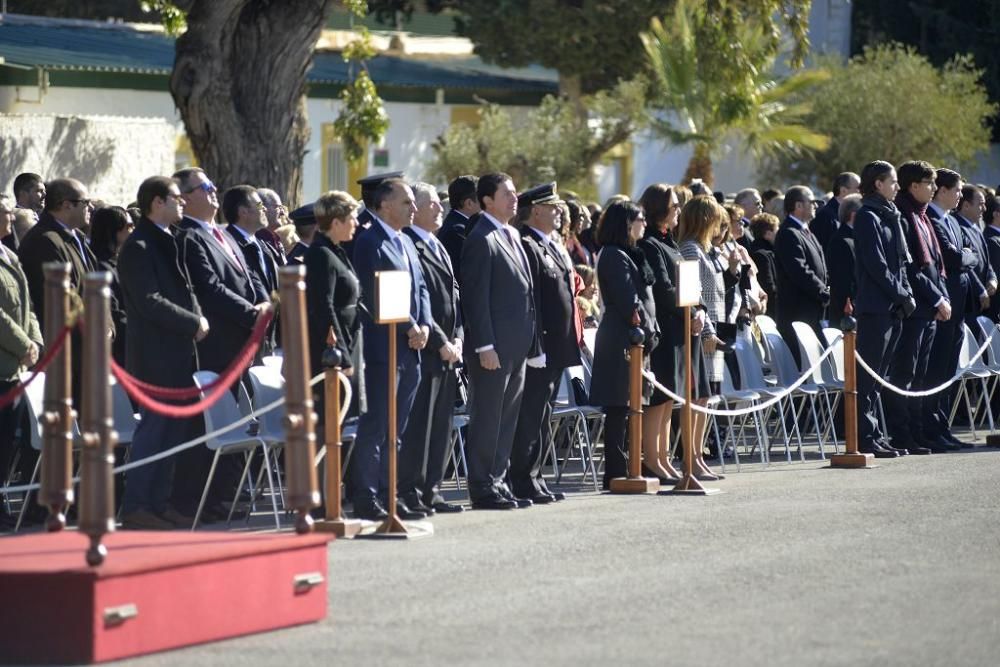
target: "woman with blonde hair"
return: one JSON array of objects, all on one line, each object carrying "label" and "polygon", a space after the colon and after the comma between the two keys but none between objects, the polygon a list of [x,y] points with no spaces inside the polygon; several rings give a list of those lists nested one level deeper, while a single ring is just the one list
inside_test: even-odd
[{"label": "woman with blonde hair", "polygon": [[[698,376],[691,393],[696,398],[695,403],[705,405],[709,396],[718,392],[724,373],[722,342],[717,335],[717,328],[720,322],[724,322],[725,300],[724,268],[713,242],[720,234],[721,225],[729,223],[727,213],[711,196],[697,196],[690,200],[681,211],[678,232],[678,248],[684,259],[698,262],[701,285],[701,301],[697,309],[704,312],[704,322],[700,334],[695,336],[701,344],[705,373]],[[703,459],[703,445],[707,420],[704,414],[695,412],[693,433],[694,466],[698,478],[710,480],[721,478],[709,470]]]}]

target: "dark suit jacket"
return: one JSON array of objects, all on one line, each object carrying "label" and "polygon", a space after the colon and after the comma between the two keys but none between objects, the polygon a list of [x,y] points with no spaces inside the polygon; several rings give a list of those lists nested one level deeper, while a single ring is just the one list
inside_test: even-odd
[{"label": "dark suit jacket", "polygon": [[[231,224],[226,226],[226,231],[238,247],[250,274],[256,297],[253,303],[270,302],[272,293],[278,290],[277,277],[277,271],[279,264],[274,252],[269,245],[258,240],[254,243],[250,238],[256,238],[242,234]],[[261,258],[261,253],[263,254],[263,265]],[[262,253],[257,252],[258,246]]]},{"label": "dark suit jacket", "polygon": [[329,329],[333,328],[336,344],[343,356],[342,368],[356,368],[351,381],[356,383],[362,376],[362,349],[361,320],[359,311],[360,285],[351,263],[342,248],[335,244],[325,234],[317,234],[305,256],[307,319],[312,376],[322,371],[321,363],[322,353],[326,348]]},{"label": "dark suit jacket", "polygon": [[574,272],[569,259],[557,248],[545,243],[531,230],[524,226],[521,232],[522,245],[527,256],[533,282],[538,332],[542,349],[546,357],[546,368],[559,369],[580,365],[581,361],[576,329]]},{"label": "dark suit jacket", "polygon": [[[972,298],[976,298],[980,295],[987,292],[986,286],[997,279],[997,274],[990,263],[984,235],[979,226],[975,224],[958,214],[953,214],[959,223],[962,234],[967,246],[971,248],[975,254],[977,259],[974,269],[974,274],[978,282],[978,289]],[[978,313],[978,305],[973,311]]]},{"label": "dark suit jacket", "polygon": [[840,326],[840,321],[844,316],[847,299],[851,299],[852,304],[856,297],[856,255],[853,228],[849,225],[841,225],[835,232],[825,249],[825,253],[829,268],[830,300],[828,315],[833,326]]},{"label": "dark suit jacket", "polygon": [[911,316],[919,319],[933,320],[937,310],[934,304],[942,298],[948,298],[948,289],[938,267],[944,267],[942,257],[936,253],[932,244],[928,248],[932,261],[923,264],[919,259],[918,230],[911,216],[904,213],[901,217],[901,224],[912,259],[906,266],[907,276],[917,307]]},{"label": "dark suit jacket", "polygon": [[[987,226],[984,231],[984,236],[990,265],[996,275],[1000,275],[1000,231],[991,226]],[[989,307],[985,313],[988,317],[995,322],[1000,321],[1000,297],[996,294],[991,298]]]},{"label": "dark suit jacket", "polygon": [[194,338],[198,330],[201,311],[187,272],[180,258],[178,242],[171,233],[165,232],[147,219],[142,218],[119,252],[118,268],[129,325],[126,344],[126,368],[140,379],[160,386],[189,387],[193,384],[192,374],[198,368]]},{"label": "dark suit jacket", "polygon": [[228,366],[247,340],[256,321],[257,312],[254,308],[255,292],[238,248],[227,234],[221,234],[235,254],[235,260],[219,243],[213,234],[203,229],[195,220],[185,217],[179,225],[180,232],[178,238],[182,260],[191,279],[196,295],[210,326],[209,334],[197,344],[201,369],[220,372]]},{"label": "dark suit jacket", "polygon": [[928,207],[927,212],[935,231],[942,254],[947,275],[946,284],[953,313],[961,317],[969,313],[979,313],[978,296],[986,291],[975,272],[978,256],[968,245],[958,221],[950,214],[940,215],[933,207]]},{"label": "dark suit jacket", "polygon": [[416,250],[427,286],[432,320],[428,345],[421,359],[424,367],[444,368],[445,365],[438,352],[444,344],[464,337],[460,310],[459,289],[450,258],[446,251],[443,259],[410,228],[404,228],[403,232],[411,239]]},{"label": "dark suit jacket", "polygon": [[296,244],[287,255],[286,260],[286,264],[291,265],[297,265],[304,264],[304,257],[310,246],[303,242],[299,241]]},{"label": "dark suit jacket", "polygon": [[115,329],[115,335],[112,345],[112,355],[116,362],[124,367],[126,359],[127,320],[120,280],[117,267],[117,257],[112,257],[106,260],[99,260],[97,270],[109,272],[112,277],[110,288],[110,313]]},{"label": "dark suit jacket", "polygon": [[857,213],[853,230],[855,239],[857,295],[855,302],[855,315],[890,315],[891,309],[906,302],[912,295],[903,265],[900,229],[891,213],[865,204]]},{"label": "dark suit jacket", "polygon": [[[87,271],[97,270],[97,261],[82,234],[66,229],[47,212],[43,212],[38,223],[29,230],[20,242],[19,255],[25,274],[28,280],[31,297],[41,327],[44,333],[45,304],[44,299],[44,279],[43,264],[51,262],[70,263],[70,287],[82,296],[83,279]],[[74,241],[74,235],[80,242],[79,247]],[[80,245],[83,249],[83,257],[80,253]]]},{"label": "dark suit jacket", "polygon": [[779,310],[779,301],[777,291],[776,264],[774,252],[774,244],[766,239],[760,238],[754,240],[751,245],[750,255],[756,266],[758,282],[767,295],[767,307],[766,314],[774,318]]},{"label": "dark suit jacket", "polygon": [[823,319],[826,306],[829,301],[829,291],[827,285],[827,267],[822,249],[814,235],[806,233],[798,222],[789,217],[781,225],[775,239],[775,256],[777,272],[777,286],[780,305],[777,313],[779,324],[801,321],[815,325]]},{"label": "dark suit jacket", "polygon": [[456,280],[461,284],[461,263],[462,249],[469,232],[475,225],[478,218],[478,214],[467,218],[456,210],[451,210],[446,216],[438,233],[437,240],[443,244],[448,253],[455,271]]},{"label": "dark suit jacket", "polygon": [[408,265],[381,224],[376,223],[355,239],[353,262],[361,287],[362,300],[365,307],[362,313],[365,363],[388,363],[388,325],[375,324],[374,317],[376,313],[375,273],[379,271],[409,271],[411,280],[410,305],[410,322],[397,325],[397,355],[401,356],[410,353],[420,355],[408,346],[407,332],[411,326],[432,326],[432,320],[428,289],[421,270],[420,261],[412,242],[406,235],[402,236],[402,245],[408,259]]},{"label": "dark suit jacket", "polygon": [[536,308],[534,302],[534,289],[530,274],[526,272],[516,252],[493,222],[481,216],[478,222],[469,232],[462,249],[463,280],[460,284],[465,333],[464,353],[469,362],[479,364],[477,349],[493,344],[502,364],[512,358],[516,367],[524,359],[541,353],[536,335]]},{"label": "dark suit jacket", "polygon": [[817,211],[814,218],[809,225],[810,230],[818,240],[821,247],[825,249],[833,238],[836,231],[840,228],[839,217],[839,202],[834,196],[829,201]]}]

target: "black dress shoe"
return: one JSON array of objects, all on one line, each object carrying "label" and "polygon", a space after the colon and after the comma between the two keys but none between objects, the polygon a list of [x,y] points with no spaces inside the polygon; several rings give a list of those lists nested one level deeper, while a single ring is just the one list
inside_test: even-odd
[{"label": "black dress shoe", "polygon": [[877,443],[860,443],[858,447],[858,452],[871,454],[875,456],[875,458],[896,458],[898,455],[894,449],[890,449],[883,447]]},{"label": "black dress shoe", "polygon": [[432,516],[435,512],[434,508],[425,504],[416,494],[409,494],[404,496],[400,496],[399,500],[405,504],[410,510],[421,512],[427,516]]},{"label": "black dress shoe", "polygon": [[518,508],[527,508],[532,506],[533,504],[532,500],[515,496],[510,490],[503,486],[497,488],[498,495],[505,499],[514,502]]},{"label": "black dress shoe", "polygon": [[428,515],[424,512],[408,506],[405,502],[400,499],[397,499],[396,506],[396,514],[400,519],[407,520],[418,520],[427,518]]},{"label": "black dress shoe", "polygon": [[936,454],[945,453],[951,450],[951,444],[941,436],[932,438],[928,438],[923,441],[923,446],[929,449],[932,453]]},{"label": "black dress shoe", "polygon": [[512,510],[517,509],[518,505],[515,501],[506,499],[498,494],[494,495],[472,500],[472,508],[479,510]]},{"label": "black dress shoe", "polygon": [[375,499],[355,502],[354,507],[354,513],[357,518],[372,521],[381,521],[389,517],[388,513],[382,505]]},{"label": "black dress shoe", "polygon": [[547,491],[548,495],[552,496],[554,500],[558,502],[563,501],[567,498],[564,492],[559,492]]},{"label": "black dress shoe", "polygon": [[449,503],[442,501],[433,504],[433,509],[438,513],[444,514],[447,513],[459,513],[463,512],[465,508],[461,505]]},{"label": "black dress shoe", "polygon": [[930,448],[915,444],[907,445],[907,451],[912,455],[930,455],[932,450]]},{"label": "black dress shoe", "polygon": [[[966,445],[949,431],[941,434],[940,437],[946,441],[950,443],[955,444],[962,446]],[[971,443],[967,443],[971,446]]]},{"label": "black dress shoe", "polygon": [[555,502],[555,498],[548,494],[539,492],[531,496],[530,499],[532,503],[540,505],[547,504]]}]

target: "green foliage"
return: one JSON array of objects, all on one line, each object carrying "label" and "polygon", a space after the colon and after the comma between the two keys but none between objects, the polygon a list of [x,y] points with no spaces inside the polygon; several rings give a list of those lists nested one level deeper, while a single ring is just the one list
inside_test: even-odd
[{"label": "green foliage", "polygon": [[894,164],[920,158],[935,165],[959,168],[971,165],[977,152],[988,148],[990,133],[986,122],[997,113],[997,105],[989,101],[979,71],[969,56],[956,56],[939,69],[911,48],[891,43],[868,49],[845,65],[830,64],[831,78],[819,84],[809,97],[823,101],[813,106],[802,120],[815,130],[829,135],[833,140],[827,149],[775,156],[766,169],[772,178],[785,182],[817,182],[823,186],[842,171],[858,171],[867,162],[880,158]]},{"label": "green foliage", "polygon": [[352,163],[356,163],[364,157],[368,144],[381,141],[389,127],[389,119],[375,85],[363,63],[377,53],[367,29],[363,27],[358,30],[358,38],[346,46],[343,51],[345,61],[359,64],[361,70],[351,83],[340,94],[342,107],[334,123],[335,132],[342,142],[347,160]]},{"label": "green foliage", "polygon": [[435,156],[426,177],[433,182],[446,182],[461,174],[469,173],[478,174],[499,170],[509,173],[520,188],[554,180],[558,181],[561,188],[588,191],[592,186],[589,169],[609,150],[625,140],[643,124],[644,82],[634,81],[620,84],[614,89],[582,100],[588,113],[582,115],[574,102],[548,95],[537,108],[524,112],[511,111],[495,105],[482,105],[478,127],[461,124],[450,127],[434,144]]},{"label": "green foliage", "polygon": [[698,148],[684,180],[696,177],[712,182],[711,155],[725,135],[736,134],[751,152],[761,155],[799,150],[802,146],[823,150],[830,140],[823,133],[812,130],[801,121],[811,108],[805,99],[792,100],[792,96],[810,88],[828,76],[823,70],[802,70],[780,81],[773,72],[778,54],[774,24],[762,20],[748,2],[742,10],[734,3],[724,3],[721,15],[708,4],[686,0],[677,0],[672,14],[663,21],[651,19],[649,31],[640,35],[652,77],[651,106],[654,111],[652,127],[659,136],[673,144],[694,144]]},{"label": "green foliage", "polygon": [[186,13],[169,0],[141,0],[140,5],[141,10],[146,13],[157,13],[161,18],[165,30],[169,35],[176,36],[185,31],[187,26],[186,19]]},{"label": "green foliage", "polygon": [[362,18],[368,13],[368,2],[365,0],[343,0],[344,6],[356,16]]}]

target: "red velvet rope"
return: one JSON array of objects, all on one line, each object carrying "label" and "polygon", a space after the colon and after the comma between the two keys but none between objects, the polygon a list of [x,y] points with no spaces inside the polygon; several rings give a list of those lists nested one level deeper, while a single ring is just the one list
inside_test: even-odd
[{"label": "red velvet rope", "polygon": [[[144,408],[158,414],[173,418],[187,418],[200,414],[216,403],[241,375],[252,362],[266,333],[268,326],[273,318],[273,311],[269,311],[257,321],[249,339],[241,352],[215,381],[203,387],[175,388],[161,387],[147,383],[131,375],[112,360],[111,365],[112,372],[129,395]],[[202,394],[206,394],[203,399],[195,403],[181,406],[164,403],[157,399],[180,401],[197,397]]]},{"label": "red velvet rope", "polygon": [[44,356],[35,366],[30,377],[24,382],[19,384],[0,397],[0,409],[5,408],[14,402],[39,375],[49,366],[65,345],[67,337],[70,331],[70,327],[64,327],[59,333],[53,343]]}]

